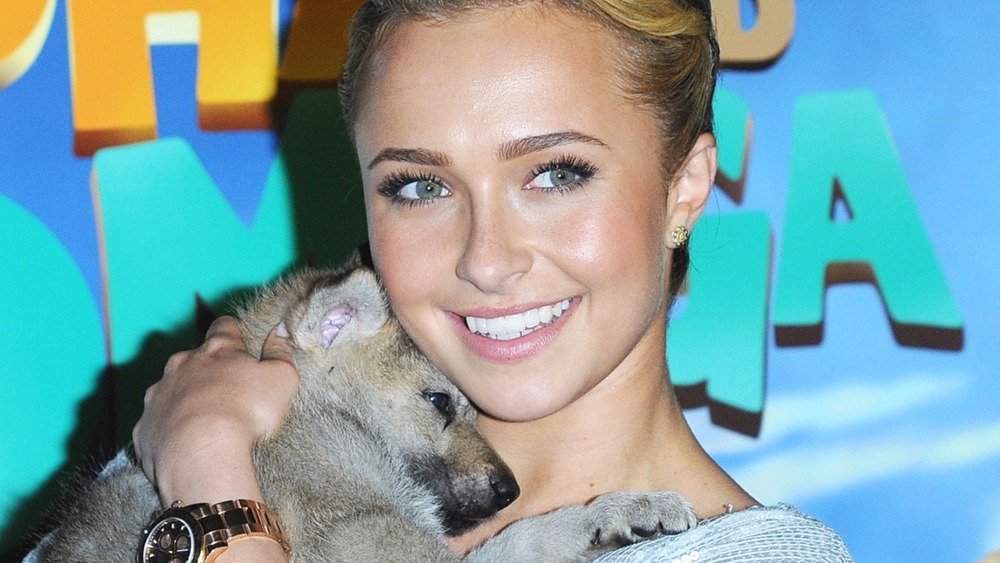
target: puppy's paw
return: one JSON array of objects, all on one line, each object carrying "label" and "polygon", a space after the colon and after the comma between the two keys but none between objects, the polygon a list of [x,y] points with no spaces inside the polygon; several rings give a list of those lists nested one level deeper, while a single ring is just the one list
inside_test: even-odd
[{"label": "puppy's paw", "polygon": [[598,550],[611,549],[650,539],[656,536],[674,534],[684,531],[694,526],[697,521],[693,507],[679,494],[672,492],[616,492],[598,496],[586,506],[592,511],[593,533],[591,544]]},{"label": "puppy's paw", "polygon": [[468,562],[525,561],[577,562],[590,561],[605,553],[626,545],[663,535],[679,533],[695,525],[696,519],[693,507],[678,494],[671,492],[642,493],[638,492],[614,492],[597,497],[585,505],[572,505],[538,516],[522,519],[512,524],[469,554]]}]

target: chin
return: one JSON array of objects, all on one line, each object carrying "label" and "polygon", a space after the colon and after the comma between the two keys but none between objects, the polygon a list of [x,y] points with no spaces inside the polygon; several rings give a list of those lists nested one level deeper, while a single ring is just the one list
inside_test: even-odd
[{"label": "chin", "polygon": [[473,401],[483,415],[502,422],[521,423],[536,421],[550,416],[563,409],[570,401],[558,401],[551,397],[546,397],[546,393],[522,394],[518,396],[511,396],[510,390],[487,391],[488,399],[481,402]]}]

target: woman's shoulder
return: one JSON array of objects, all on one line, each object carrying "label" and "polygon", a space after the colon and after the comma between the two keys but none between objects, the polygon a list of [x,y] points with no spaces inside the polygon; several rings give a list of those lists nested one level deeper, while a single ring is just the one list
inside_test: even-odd
[{"label": "woman's shoulder", "polygon": [[698,561],[731,561],[750,562],[797,561],[842,563],[854,561],[842,539],[828,526],[787,504],[780,504],[772,506],[750,508],[702,521],[690,531],[633,545],[608,554],[598,559],[599,563],[636,563],[647,562],[688,563]]}]

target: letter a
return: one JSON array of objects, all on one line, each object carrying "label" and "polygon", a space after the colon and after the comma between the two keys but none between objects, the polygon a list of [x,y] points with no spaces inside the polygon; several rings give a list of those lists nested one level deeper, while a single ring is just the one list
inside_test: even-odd
[{"label": "letter a", "polygon": [[[902,345],[947,349],[961,349],[963,338],[963,322],[919,216],[878,101],[869,90],[813,95],[799,99],[795,109],[791,176],[773,314],[778,345],[816,344],[821,340],[825,289],[828,284],[849,281],[871,281],[881,293],[897,341]],[[849,210],[846,220],[837,220],[835,209],[844,206]]]}]

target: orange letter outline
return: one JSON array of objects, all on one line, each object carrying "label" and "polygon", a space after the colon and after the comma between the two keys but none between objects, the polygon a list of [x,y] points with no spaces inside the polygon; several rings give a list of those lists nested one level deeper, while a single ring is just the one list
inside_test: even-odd
[{"label": "orange letter outline", "polygon": [[36,61],[47,39],[52,23],[57,0],[7,0],[13,2],[13,6],[6,6],[2,16],[5,29],[0,35],[0,91],[16,82]]}]

